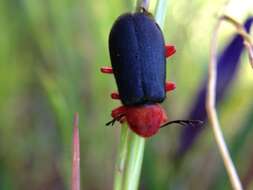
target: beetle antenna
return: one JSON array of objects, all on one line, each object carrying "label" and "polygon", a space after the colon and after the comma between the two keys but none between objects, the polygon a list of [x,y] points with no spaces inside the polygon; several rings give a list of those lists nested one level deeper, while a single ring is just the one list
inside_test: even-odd
[{"label": "beetle antenna", "polygon": [[183,126],[189,126],[187,125],[194,126],[198,126],[203,124],[204,122],[200,120],[173,120],[175,121],[171,121],[164,124],[159,127],[162,128],[166,126],[171,124],[176,123]]},{"label": "beetle antenna", "polygon": [[107,126],[111,125],[112,127],[114,125],[116,121],[120,121],[121,118],[125,116],[124,112],[123,114],[121,114],[118,116],[114,118],[110,121],[105,124]]}]

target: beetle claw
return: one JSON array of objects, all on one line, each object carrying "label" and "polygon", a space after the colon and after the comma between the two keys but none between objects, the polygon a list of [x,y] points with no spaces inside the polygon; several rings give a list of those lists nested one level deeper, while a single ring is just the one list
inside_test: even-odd
[{"label": "beetle claw", "polygon": [[112,67],[111,67],[103,66],[105,67],[101,67],[100,71],[103,73],[108,74],[112,74],[113,72],[113,71]]},{"label": "beetle claw", "polygon": [[172,56],[176,51],[176,50],[175,46],[171,45],[166,45],[165,48],[165,57],[167,58]]}]

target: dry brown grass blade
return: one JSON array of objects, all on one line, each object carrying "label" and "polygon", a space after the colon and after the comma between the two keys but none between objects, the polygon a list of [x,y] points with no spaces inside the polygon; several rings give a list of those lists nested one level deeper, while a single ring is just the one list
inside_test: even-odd
[{"label": "dry brown grass blade", "polygon": [[230,155],[225,141],[223,135],[219,121],[215,105],[216,100],[216,94],[217,72],[217,56],[218,36],[218,32],[221,27],[222,21],[228,22],[235,26],[237,33],[241,35],[244,40],[244,44],[248,52],[250,64],[253,68],[253,59],[252,40],[249,34],[247,33],[242,25],[234,19],[226,15],[222,15],[219,19],[216,24],[212,35],[210,53],[209,71],[208,86],[208,90],[206,103],[206,107],[208,115],[217,145],[224,163],[226,169],[232,186],[234,190],[242,190],[243,188],[239,177]]},{"label": "dry brown grass blade", "polygon": [[223,15],[220,19],[221,21],[223,20],[232,24],[236,29],[237,33],[241,35],[241,36],[244,40],[244,44],[247,51],[248,52],[249,60],[251,66],[253,69],[253,42],[252,38],[247,32],[243,26],[242,24],[241,24],[237,21],[231,17],[227,15]]}]

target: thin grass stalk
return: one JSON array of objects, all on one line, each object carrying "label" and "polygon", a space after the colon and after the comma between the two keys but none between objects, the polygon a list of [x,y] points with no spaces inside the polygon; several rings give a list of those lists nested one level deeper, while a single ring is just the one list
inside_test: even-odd
[{"label": "thin grass stalk", "polygon": [[149,9],[150,1],[151,0],[137,0],[136,8],[137,12],[141,6],[142,7],[146,9],[147,11]]},{"label": "thin grass stalk", "polygon": [[210,56],[209,69],[208,90],[207,97],[206,108],[211,125],[217,145],[224,163],[227,172],[232,186],[234,190],[242,190],[243,188],[235,167],[232,160],[225,141],[223,135],[217,114],[215,105],[216,99],[216,93],[217,71],[217,60],[218,32],[220,28],[223,21],[229,22],[236,28],[237,32],[244,40],[244,44],[248,53],[251,66],[253,66],[253,45],[251,37],[244,28],[241,24],[231,17],[227,15],[224,15],[220,17],[215,26],[211,41]]},{"label": "thin grass stalk", "polygon": [[123,190],[134,190],[138,189],[139,182],[141,170],[143,159],[145,143],[145,138],[141,137],[137,135],[131,131],[129,131],[129,134],[127,150],[127,160],[126,164],[124,180],[123,185]]},{"label": "thin grass stalk", "polygon": [[[132,132],[126,124],[124,124],[121,129],[121,133],[120,142],[115,171],[114,190],[137,190],[138,188],[141,171],[141,166],[142,166],[145,144],[145,138],[139,136]],[[166,10],[168,0],[161,0],[157,2],[155,17],[157,22],[162,29],[165,20]],[[141,6],[148,10],[150,0],[137,0],[137,11],[139,6]]]},{"label": "thin grass stalk", "polygon": [[155,15],[155,19],[156,21],[159,25],[162,30],[163,28],[165,23],[165,19],[168,6],[168,1],[170,0],[158,0],[156,7]]},{"label": "thin grass stalk", "polygon": [[229,177],[231,183],[234,190],[242,190],[242,186],[236,170],[230,155],[221,129],[216,110],[215,106],[216,92],[217,70],[217,46],[218,32],[221,25],[222,20],[220,19],[215,26],[211,41],[210,58],[209,66],[209,70],[208,89],[206,107],[207,111],[209,120],[213,131],[216,142],[222,158]]},{"label": "thin grass stalk", "polygon": [[126,160],[127,156],[128,144],[128,138],[129,130],[127,124],[123,124],[121,127],[121,134],[120,138],[119,151],[117,157],[116,165],[115,167],[114,186],[114,190],[121,190],[122,188],[123,182],[123,178],[125,167]]}]

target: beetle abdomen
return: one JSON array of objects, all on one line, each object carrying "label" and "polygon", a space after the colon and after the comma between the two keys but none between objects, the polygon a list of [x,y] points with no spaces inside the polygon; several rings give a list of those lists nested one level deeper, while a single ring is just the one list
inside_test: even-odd
[{"label": "beetle abdomen", "polygon": [[110,57],[121,100],[124,105],[134,105],[161,102],[165,99],[165,76],[166,78],[165,69],[166,65],[165,50],[165,45],[163,36],[161,30],[155,22],[153,18],[144,11],[133,14],[125,14],[119,17],[114,24],[111,30],[109,38],[109,43]]}]

